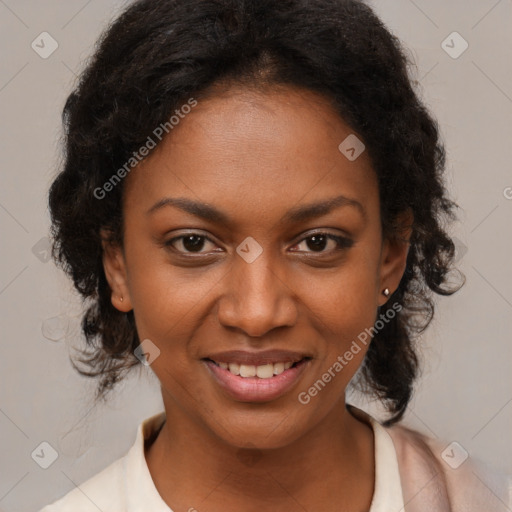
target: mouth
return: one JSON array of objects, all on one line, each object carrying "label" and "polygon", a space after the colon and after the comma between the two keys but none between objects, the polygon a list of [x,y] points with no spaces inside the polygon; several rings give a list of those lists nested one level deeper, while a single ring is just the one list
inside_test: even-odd
[{"label": "mouth", "polygon": [[302,362],[312,358],[305,357],[297,361],[292,361],[268,363],[259,366],[233,362],[234,363],[230,363],[219,361],[215,361],[208,358],[204,359],[223,369],[228,371],[232,374],[244,378],[251,378],[256,377],[260,379],[268,379],[280,375],[285,371],[298,365]]},{"label": "mouth", "polygon": [[289,392],[298,382],[301,376],[311,361],[311,357],[305,356],[303,357],[292,357],[291,360],[265,361],[261,364],[249,364],[239,361],[216,360],[209,358],[202,359],[217,386],[231,398],[237,401],[246,402],[266,402],[274,400]]}]

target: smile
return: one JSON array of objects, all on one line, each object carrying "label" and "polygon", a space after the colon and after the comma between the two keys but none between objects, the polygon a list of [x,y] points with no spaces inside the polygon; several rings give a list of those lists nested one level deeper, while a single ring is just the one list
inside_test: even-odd
[{"label": "smile", "polygon": [[234,375],[244,378],[257,377],[261,379],[268,379],[281,374],[286,370],[298,363],[290,362],[281,362],[264,364],[259,366],[235,363],[231,363],[212,361],[215,364],[222,368],[227,370]]},{"label": "smile", "polygon": [[298,360],[290,361],[265,362],[264,364],[249,364],[236,362],[216,361],[206,357],[203,361],[216,387],[232,399],[242,402],[266,402],[274,400],[291,391],[298,383],[300,378],[311,362],[311,357],[303,357]]}]

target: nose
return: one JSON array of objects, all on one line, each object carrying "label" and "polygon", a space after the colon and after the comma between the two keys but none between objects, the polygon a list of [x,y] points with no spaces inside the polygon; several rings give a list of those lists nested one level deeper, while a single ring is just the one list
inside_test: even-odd
[{"label": "nose", "polygon": [[277,265],[265,256],[266,250],[254,261],[249,263],[237,256],[230,271],[225,277],[226,283],[225,292],[219,302],[218,311],[219,321],[223,326],[241,330],[250,337],[260,337],[278,327],[289,327],[294,325],[298,316],[297,305],[294,299],[295,294],[287,282],[282,272],[278,272]]}]

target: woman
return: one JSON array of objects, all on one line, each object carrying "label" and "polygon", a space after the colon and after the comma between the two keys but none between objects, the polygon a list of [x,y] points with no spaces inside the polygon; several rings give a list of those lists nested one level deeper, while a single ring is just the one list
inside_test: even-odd
[{"label": "woman", "polygon": [[[510,498],[506,487],[487,486],[470,460],[453,469],[442,459],[442,446],[397,424],[408,406],[418,368],[415,339],[433,317],[432,293],[450,295],[457,289],[447,286],[455,246],[443,227],[457,206],[448,198],[443,181],[445,154],[435,123],[412,89],[402,48],[369,8],[358,0],[190,0],[143,0],[134,3],[109,27],[64,109],[66,162],[49,191],[55,256],[89,304],[82,325],[89,347],[82,360],[81,374],[99,377],[98,398],[103,397],[134,365],[149,365],[160,381],[165,411],[144,421],[128,454],[43,511],[251,511],[255,510],[394,511],[499,511]],[[381,400],[390,414],[383,424],[344,401],[349,382]]]}]

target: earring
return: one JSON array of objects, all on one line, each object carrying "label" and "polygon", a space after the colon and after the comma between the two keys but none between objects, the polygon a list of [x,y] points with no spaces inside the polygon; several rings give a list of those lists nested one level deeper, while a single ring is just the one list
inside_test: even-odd
[{"label": "earring", "polygon": [[388,297],[390,294],[390,290],[387,288],[385,288],[382,292],[384,296]]},{"label": "earring", "polygon": [[120,298],[120,302],[124,302],[122,301],[124,300],[122,296]]}]

